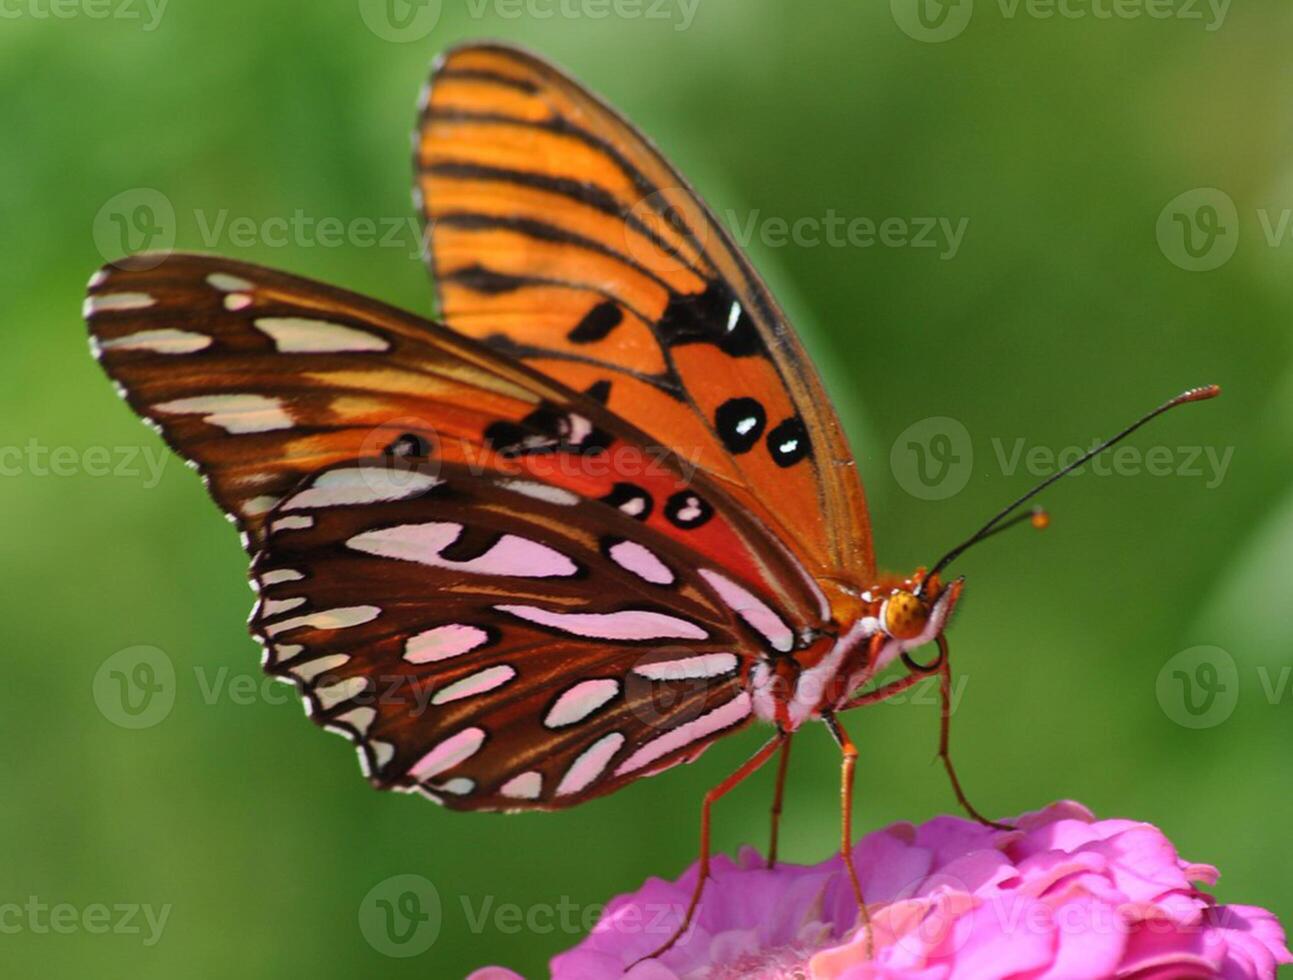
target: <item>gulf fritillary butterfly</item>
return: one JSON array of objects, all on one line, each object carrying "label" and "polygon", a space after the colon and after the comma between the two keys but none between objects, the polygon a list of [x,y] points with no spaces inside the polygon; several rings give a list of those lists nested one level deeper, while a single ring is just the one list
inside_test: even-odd
[{"label": "gulf fritillary butterfly", "polygon": [[[941,754],[966,809],[947,755],[947,623],[963,587],[937,574],[968,545],[1017,522],[1027,493],[926,574],[877,576],[862,487],[841,426],[790,325],[749,263],[683,179],[631,125],[555,67],[510,46],[460,46],[437,61],[419,110],[415,191],[445,326],[327,285],[230,259],[184,254],[133,256],[93,276],[85,309],[95,354],[133,408],[202,474],[212,496],[241,530],[259,597],[250,622],[269,672],[297,683],[315,722],[354,740],[366,775],[379,788],[416,791],[456,810],[565,808],[695,758],[719,737],[761,720],[776,732],[746,764],[704,798],[701,868],[708,862],[710,805],[780,750],[773,837],[792,734],[810,720],[825,721],[843,749],[843,847],[848,856],[854,750],[835,715],[893,695],[935,670],[945,690]],[[910,668],[906,677],[866,691],[867,682],[898,657]],[[1117,437],[1171,406],[1217,393],[1208,387],[1175,398]],[[921,666],[908,652],[937,641],[935,663]],[[391,686],[427,697],[388,697]]]}]

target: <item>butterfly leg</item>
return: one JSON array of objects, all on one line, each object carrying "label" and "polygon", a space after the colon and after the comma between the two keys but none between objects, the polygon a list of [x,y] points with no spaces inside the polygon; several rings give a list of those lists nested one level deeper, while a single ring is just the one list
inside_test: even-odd
[{"label": "butterfly leg", "polygon": [[987,819],[971,804],[963,791],[950,756],[951,681],[950,664],[947,652],[946,640],[940,635],[938,639],[940,650],[940,660],[938,668],[941,705],[939,755],[950,779],[956,798],[965,811],[980,824],[1000,830],[1009,830],[1014,829],[1009,825]]},{"label": "butterfly leg", "polygon": [[858,906],[859,925],[865,930],[865,955],[868,960],[872,958],[874,951],[874,939],[871,921],[852,856],[852,827],[854,784],[854,772],[858,753],[855,745],[833,714],[825,714],[822,718],[842,751],[841,786],[841,846],[840,851]]},{"label": "butterfly leg", "polygon": [[926,674],[917,672],[856,695],[843,705],[839,710],[849,710],[881,702],[904,692],[926,678]]},{"label": "butterfly leg", "polygon": [[702,802],[701,821],[701,843],[696,882],[682,922],[666,942],[651,953],[636,961],[630,967],[644,960],[658,957],[674,946],[690,927],[699,903],[709,871],[710,853],[711,807],[720,799],[760,768],[791,736],[781,730],[735,771],[719,784],[707,792]]},{"label": "butterfly leg", "polygon": [[793,732],[785,735],[781,743],[780,753],[773,800],[771,810],[771,826],[770,841],[767,858],[767,868],[773,869],[777,862],[779,827],[784,795],[784,787],[787,774]]}]

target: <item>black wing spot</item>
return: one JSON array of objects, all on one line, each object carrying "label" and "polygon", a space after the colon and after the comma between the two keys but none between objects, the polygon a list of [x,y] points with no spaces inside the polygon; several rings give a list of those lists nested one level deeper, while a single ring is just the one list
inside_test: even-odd
[{"label": "black wing spot", "polygon": [[610,380],[603,379],[594,383],[586,389],[585,394],[601,404],[605,406],[608,402],[612,384]]},{"label": "black wing spot", "polygon": [[683,490],[672,495],[666,503],[664,513],[670,522],[681,529],[695,529],[707,523],[713,515],[713,508],[702,498],[690,490]]},{"label": "black wing spot", "polygon": [[766,349],[752,319],[727,285],[712,281],[703,293],[686,295],[673,293],[663,314],[655,326],[658,339],[666,348],[696,343],[712,343],[731,356],[738,357],[766,354]]},{"label": "black wing spot", "polygon": [[567,337],[570,342],[577,344],[588,344],[605,339],[623,320],[623,314],[618,304],[609,300],[601,303],[591,309],[574,328],[568,332]]},{"label": "black wing spot", "polygon": [[498,295],[517,290],[527,285],[529,281],[525,277],[513,276],[491,270],[479,264],[473,264],[451,273],[446,274],[443,278],[478,293],[486,295]]},{"label": "black wing spot", "polygon": [[519,422],[501,421],[491,423],[484,432],[484,440],[489,447],[507,457],[512,457],[545,453],[564,452],[580,455],[595,455],[604,452],[613,441],[614,437],[593,425],[591,421],[578,413],[563,411],[544,404]]},{"label": "black wing spot", "polygon": [[653,500],[649,493],[637,485],[624,482],[619,482],[614,484],[610,493],[599,499],[603,502],[615,507],[629,516],[644,522],[653,511]]},{"label": "black wing spot", "polygon": [[455,540],[440,550],[439,557],[452,562],[463,563],[472,561],[481,557],[490,551],[498,542],[503,535],[499,532],[489,529],[467,525],[462,528]]},{"label": "black wing spot", "polygon": [[715,412],[715,421],[716,429],[726,448],[734,454],[742,454],[749,451],[758,441],[764,431],[766,424],[766,411],[757,400],[747,397],[737,397],[724,402]]},{"label": "black wing spot", "polygon": [[776,464],[784,468],[792,466],[810,454],[811,447],[806,429],[801,419],[795,416],[786,419],[769,432],[766,441],[769,453]]}]

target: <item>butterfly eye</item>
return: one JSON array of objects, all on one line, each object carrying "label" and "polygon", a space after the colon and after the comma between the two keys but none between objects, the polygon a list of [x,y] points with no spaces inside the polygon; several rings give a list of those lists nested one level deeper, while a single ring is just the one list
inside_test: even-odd
[{"label": "butterfly eye", "polygon": [[885,631],[892,637],[902,640],[912,639],[920,635],[925,629],[928,623],[930,611],[929,606],[920,598],[909,592],[899,591],[890,596],[885,602],[881,612],[881,618]]},{"label": "butterfly eye", "polygon": [[386,455],[399,459],[416,459],[429,457],[430,451],[430,446],[424,438],[414,433],[405,433],[392,442],[385,450]]}]

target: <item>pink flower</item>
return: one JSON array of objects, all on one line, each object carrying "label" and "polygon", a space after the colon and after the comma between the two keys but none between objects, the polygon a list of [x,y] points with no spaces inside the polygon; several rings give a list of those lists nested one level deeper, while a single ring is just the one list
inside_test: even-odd
[{"label": "pink flower", "polygon": [[[1213,977],[1235,980],[1274,978],[1278,964],[1293,962],[1281,927],[1272,913],[1252,906],[1218,905],[1194,883],[1213,885],[1219,873],[1212,866],[1182,861],[1165,835],[1152,825],[1125,820],[1097,820],[1078,803],[1062,802],[1015,820],[1015,831],[999,831],[946,815],[919,826],[903,823],[870,834],[856,844],[854,858],[873,922],[874,958],[866,958],[864,934],[855,929],[856,907],[839,857],[811,866],[782,865],[768,871],[754,849],[744,848],[736,860],[718,856],[693,927],[664,955],[624,970],[667,940],[682,917],[695,880],[694,865],[674,883],[652,878],[636,893],[614,898],[587,939],[551,960],[553,980],[603,980],[624,975],[632,980],[726,980],[743,977],[827,980],[985,980],[1079,980],[1103,977],[1132,977],[1143,980]],[[511,970],[494,967],[476,971],[469,980],[519,980]]]}]

